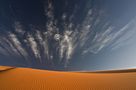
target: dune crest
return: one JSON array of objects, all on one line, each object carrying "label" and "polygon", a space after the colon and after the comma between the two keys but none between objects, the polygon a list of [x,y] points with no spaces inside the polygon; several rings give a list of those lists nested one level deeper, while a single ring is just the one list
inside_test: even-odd
[{"label": "dune crest", "polygon": [[0,72],[9,70],[14,68],[15,67],[5,66],[0,66]]}]

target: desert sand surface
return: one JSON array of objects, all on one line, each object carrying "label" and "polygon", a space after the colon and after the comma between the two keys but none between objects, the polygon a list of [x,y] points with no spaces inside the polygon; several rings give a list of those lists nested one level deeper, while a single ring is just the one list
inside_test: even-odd
[{"label": "desert sand surface", "polygon": [[0,72],[6,71],[14,68],[15,67],[5,66],[0,66]]},{"label": "desert sand surface", "polygon": [[3,66],[0,66],[0,90],[136,90],[136,70],[122,70],[115,72],[117,71],[111,72],[113,71],[107,72],[108,71],[104,72],[103,71],[99,73],[97,72],[84,72],[86,73],[80,72],[71,72],[55,71],[41,70],[37,69],[25,68],[15,68]]}]

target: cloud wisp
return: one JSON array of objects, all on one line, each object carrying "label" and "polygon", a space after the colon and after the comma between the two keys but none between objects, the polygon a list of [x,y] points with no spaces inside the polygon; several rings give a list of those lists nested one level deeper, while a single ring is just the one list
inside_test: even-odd
[{"label": "cloud wisp", "polygon": [[[55,18],[54,11],[54,7],[52,3],[53,2],[48,2],[48,6],[43,10],[45,10],[44,14],[47,19],[45,27],[46,27],[45,30],[44,30],[40,28],[36,28],[39,26],[29,25],[32,32],[27,32],[27,31],[21,22],[22,21],[15,21],[14,24],[14,32],[12,31],[7,31],[6,34],[8,36],[1,35],[0,38],[0,54],[4,56],[21,57],[26,61],[26,63],[30,62],[31,59],[40,65],[49,65],[55,67],[61,65],[64,67],[66,67],[69,65],[70,61],[78,51],[79,56],[82,56],[88,53],[92,54],[96,54],[98,53],[105,48],[110,46],[112,50],[123,45],[120,44],[126,40],[131,39],[131,35],[136,32],[135,31],[135,30],[129,27],[133,27],[136,22],[132,21],[125,25],[120,28],[117,28],[109,22],[111,21],[105,20],[104,22],[103,18],[105,18],[106,12],[105,13],[103,9],[98,10],[94,7],[88,7],[86,14],[85,12],[85,18],[81,21],[83,22],[75,24],[72,18],[76,18],[76,11],[78,10],[76,6],[74,10],[73,11],[69,17],[65,12],[62,15],[61,22],[59,23],[58,24],[59,20]],[[59,25],[63,25],[60,29]],[[128,32],[128,34],[125,33]]]}]

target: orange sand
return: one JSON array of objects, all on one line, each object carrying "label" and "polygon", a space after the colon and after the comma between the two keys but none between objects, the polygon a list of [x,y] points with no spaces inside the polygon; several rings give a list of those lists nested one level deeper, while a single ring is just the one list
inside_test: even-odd
[{"label": "orange sand", "polygon": [[0,71],[3,71],[8,70],[13,68],[14,67],[4,66],[0,66]]},{"label": "orange sand", "polygon": [[[34,69],[26,68],[14,68],[9,70],[1,72],[0,73],[0,90],[136,90],[136,72],[124,73],[88,73],[70,72],[63,72],[51,71]],[[0,71],[2,68],[3,67],[0,67]]]}]

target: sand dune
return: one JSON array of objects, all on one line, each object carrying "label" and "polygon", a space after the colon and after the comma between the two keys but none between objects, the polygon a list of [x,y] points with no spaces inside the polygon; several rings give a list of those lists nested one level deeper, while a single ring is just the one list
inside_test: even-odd
[{"label": "sand dune", "polygon": [[88,72],[84,73],[76,72],[64,72],[54,71],[42,70],[27,68],[21,68],[3,67],[1,65],[0,70],[0,90],[136,90],[136,70],[125,70],[122,74],[122,70],[118,71],[116,74],[115,70],[113,74],[113,72],[103,72],[99,73],[95,72]]},{"label": "sand dune", "polygon": [[14,68],[15,67],[5,66],[0,66],[0,72],[8,71],[9,70]]}]

